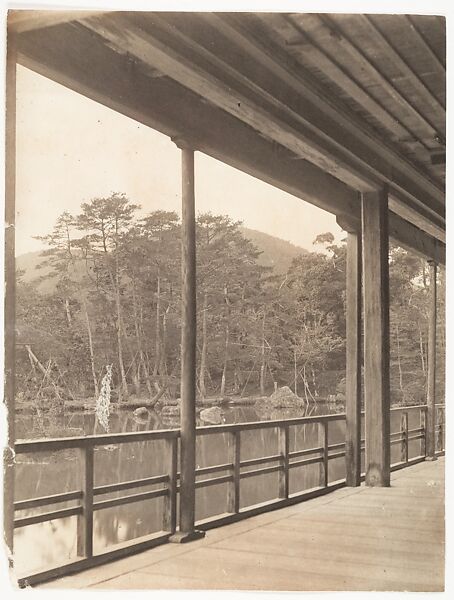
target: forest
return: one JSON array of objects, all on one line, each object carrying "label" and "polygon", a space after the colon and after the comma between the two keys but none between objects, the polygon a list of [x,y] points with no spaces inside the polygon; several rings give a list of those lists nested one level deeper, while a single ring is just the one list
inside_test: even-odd
[{"label": "forest", "polygon": [[[125,402],[132,398],[142,399],[150,406],[165,398],[179,398],[180,344],[180,222],[177,213],[159,210],[143,216],[139,206],[118,192],[107,198],[96,198],[82,204],[78,216],[63,211],[49,234],[38,238],[45,244],[36,273],[42,276],[26,282],[23,271],[17,270],[17,340],[16,363],[17,401],[43,407],[63,407],[70,401],[98,398],[102,379],[111,364],[114,402]],[[262,264],[261,251],[245,234],[240,224],[227,216],[208,213],[197,216],[197,392],[199,399],[251,396],[266,397],[278,386],[288,386],[307,403],[328,399],[342,403],[345,395],[345,292],[346,242],[335,243],[332,233],[321,232],[314,241],[314,251],[299,253],[286,268]],[[398,247],[390,246],[391,399],[394,404],[417,404],[425,401],[427,350],[428,278],[426,261]],[[438,281],[438,338],[437,395],[441,399],[444,393],[444,302],[445,272],[440,269]],[[42,290],[39,285],[43,280],[51,283]]]}]

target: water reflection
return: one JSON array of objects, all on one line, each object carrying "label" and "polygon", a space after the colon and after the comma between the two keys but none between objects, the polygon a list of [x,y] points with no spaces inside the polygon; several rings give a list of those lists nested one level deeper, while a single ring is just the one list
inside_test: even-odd
[{"label": "water reflection", "polygon": [[[16,499],[20,500],[80,489],[80,456],[78,450],[65,450],[57,452],[18,456],[16,472]],[[15,553],[18,572],[43,569],[76,556],[76,517],[58,520],[17,529],[15,533]],[[168,471],[165,441],[157,440],[99,447],[95,448],[95,486],[164,474]],[[162,530],[162,497],[95,512],[94,527],[94,551],[100,552],[119,543]],[[17,438],[26,438],[74,436],[104,433],[96,422],[94,414],[76,413],[70,415],[46,416],[39,418],[29,415],[19,415],[17,419]],[[150,412],[147,418],[136,419],[132,411],[117,411],[111,415],[110,426],[111,433],[174,428],[179,428],[178,418],[162,418],[158,413]],[[278,432],[275,427],[243,432],[241,438],[241,460],[278,454]],[[240,506],[245,507],[277,497],[278,474],[272,473],[241,480]],[[201,467],[228,462],[228,446],[230,435],[224,434],[197,436],[196,463]],[[226,483],[198,490],[196,494],[196,520],[226,512]],[[249,406],[224,409],[224,423],[235,423],[306,416],[299,410],[285,409],[265,412]],[[320,478],[320,465],[311,465],[292,469],[290,476],[290,494],[318,486]],[[290,451],[316,447],[319,437],[319,424],[310,424],[290,427]],[[344,441],[346,423],[339,421],[329,423],[329,443],[334,444]],[[344,459],[329,461],[329,480],[334,481],[345,476]],[[339,411],[335,407],[320,404],[311,406],[308,415],[325,414]],[[75,502],[39,509],[45,511],[72,506]],[[410,427],[417,427],[415,416],[410,412]],[[159,488],[160,484],[141,488],[141,492]],[[397,460],[399,448],[393,447],[393,461]],[[102,499],[115,498],[118,494],[103,495]],[[396,415],[393,431],[398,429],[398,415]],[[26,516],[31,511],[21,511],[17,516]],[[418,454],[415,448],[410,455]]]}]

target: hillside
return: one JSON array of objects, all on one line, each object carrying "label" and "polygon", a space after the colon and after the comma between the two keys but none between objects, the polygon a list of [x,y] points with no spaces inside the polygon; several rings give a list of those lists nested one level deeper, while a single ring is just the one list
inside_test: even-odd
[{"label": "hillside", "polygon": [[244,236],[252,241],[262,253],[258,262],[264,266],[274,267],[275,273],[285,273],[295,257],[301,254],[307,254],[307,250],[282,239],[259,231],[243,227],[241,227]]},{"label": "hillside", "polygon": [[[252,229],[241,227],[244,236],[251,240],[254,244],[262,253],[259,258],[259,263],[264,266],[273,267],[276,273],[285,273],[294,257],[307,252],[304,248],[294,245],[289,242],[265,233]],[[49,267],[39,267],[43,260],[39,251],[24,254],[17,257],[17,268],[24,271],[23,278],[24,282],[31,282],[41,277],[46,277],[50,271]],[[52,279],[46,279],[39,284],[38,289],[42,292],[52,291],[53,286]]]}]

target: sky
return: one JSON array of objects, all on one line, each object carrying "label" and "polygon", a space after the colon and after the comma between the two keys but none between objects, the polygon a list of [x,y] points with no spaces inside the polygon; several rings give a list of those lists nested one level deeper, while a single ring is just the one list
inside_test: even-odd
[{"label": "sky", "polygon": [[[141,205],[144,214],[158,209],[174,210],[180,214],[180,151],[168,137],[18,65],[17,80],[17,134],[16,255],[42,249],[42,243],[32,237],[50,232],[57,218],[64,210],[77,215],[81,203],[100,196],[108,196],[112,192],[123,192],[132,201]],[[313,249],[312,242],[319,233],[331,231],[338,240],[344,237],[333,215],[209,157],[197,151],[195,164],[196,212],[210,211],[214,214],[228,214],[232,219],[242,221],[244,226],[262,231],[308,249]]]}]

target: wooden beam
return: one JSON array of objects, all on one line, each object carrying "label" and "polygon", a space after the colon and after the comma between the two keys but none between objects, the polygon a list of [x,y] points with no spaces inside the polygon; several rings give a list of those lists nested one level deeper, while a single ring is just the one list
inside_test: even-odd
[{"label": "wooden beam", "polygon": [[3,504],[4,526],[4,536],[9,564],[13,568],[14,516],[14,493],[15,481],[14,458],[15,430],[15,341],[16,337],[15,318],[15,288],[16,284],[15,261],[15,217],[16,195],[16,52],[16,35],[9,35],[7,41],[6,84],[5,168],[5,264],[4,317],[4,362],[5,366],[4,375],[4,399],[6,411],[6,442],[3,455],[4,473],[4,493]]},{"label": "wooden beam", "polygon": [[446,265],[446,245],[438,240],[426,234],[416,227],[390,212],[389,219],[389,236],[396,244],[417,254],[422,257],[429,257],[441,264]]},{"label": "wooden beam", "polygon": [[[100,42],[100,38],[81,26],[67,24],[48,31],[45,37],[37,31],[20,36],[19,63],[89,98],[171,137],[180,136],[191,140],[196,148],[210,156],[299,198],[332,213],[360,217],[360,204],[357,193],[309,162],[289,160],[284,148],[260,136],[244,123],[212,105],[204,103],[198,96],[168,78],[150,79],[139,63],[132,63],[129,57],[119,55]],[[411,248],[426,257],[433,258],[434,240],[396,216],[395,234],[405,238],[405,244],[411,242]],[[78,55],[78,61],[69,58]],[[444,249],[444,244],[436,247]]]},{"label": "wooden beam", "polygon": [[[446,245],[427,235],[420,230],[391,212],[389,212],[388,221],[389,238],[397,245],[424,258],[430,257],[438,263],[445,265],[446,259]],[[361,217],[356,214],[346,215],[338,215],[336,219],[339,226],[346,231],[361,233]]]},{"label": "wooden beam", "polygon": [[361,236],[354,232],[349,231],[347,237],[347,270],[346,293],[346,441],[345,449],[346,471],[346,486],[359,486],[361,482],[361,395],[362,366],[361,353],[361,305],[362,283],[362,265]]},{"label": "wooden beam", "polygon": [[[432,216],[440,221],[439,232],[443,229],[443,210],[439,204],[444,202],[444,194],[442,189],[427,180],[423,173],[377,136],[371,129],[337,101],[333,102],[309,73],[305,72],[296,61],[289,60],[288,54],[284,55],[280,47],[255,36],[253,31],[244,28],[233,15],[204,14],[202,18],[208,24],[230,41],[241,52],[231,53],[223,60],[218,59],[224,46],[220,47],[217,55],[211,36],[203,35],[204,29],[191,32],[191,39],[178,29],[178,24],[183,25],[177,16],[168,16],[167,34],[178,38],[200,54],[203,50],[203,58],[212,61],[218,74],[221,70],[231,78],[235,77],[243,88],[249,87],[252,93],[262,96],[267,102],[272,97],[276,106],[285,110],[291,116],[336,145],[336,152],[347,153],[349,159],[359,162],[357,167],[391,185],[394,203],[411,215],[411,222],[424,229],[425,224],[431,228],[430,221]],[[434,193],[438,200],[432,204],[428,197]],[[235,56],[241,57],[248,56],[248,61],[235,60]],[[429,231],[434,236],[435,228]]]},{"label": "wooden beam", "polygon": [[429,261],[429,271],[430,275],[429,292],[429,303],[428,337],[427,376],[427,408],[426,431],[426,460],[436,460],[435,451],[435,442],[436,436],[435,432],[436,414],[436,344],[437,312],[437,263],[434,261]]},{"label": "wooden beam", "polygon": [[364,380],[366,451],[366,485],[384,487],[390,485],[390,381],[389,348],[389,280],[388,257],[388,213],[387,192],[385,188],[380,192],[362,194],[362,225],[364,312]]},{"label": "wooden beam", "polygon": [[[243,121],[268,138],[274,140],[291,151],[325,170],[353,188],[364,191],[376,189],[381,178],[410,195],[426,210],[434,210],[437,216],[443,218],[444,191],[431,184],[407,162],[406,166],[411,172],[411,177],[399,174],[396,169],[397,159],[387,162],[377,155],[369,156],[371,151],[368,145],[356,141],[349,146],[349,136],[345,136],[345,125],[339,128],[336,122],[340,117],[333,106],[329,134],[321,130],[328,124],[326,117],[311,115],[307,104],[304,111],[299,112],[288,106],[289,93],[284,93],[286,104],[276,99],[276,89],[270,92],[261,89],[267,102],[272,102],[279,112],[270,113],[254,100],[260,92],[260,88],[254,83],[250,73],[247,79],[236,71],[236,76],[242,89],[253,86],[252,93],[247,96],[232,87],[232,69],[218,58],[173,27],[172,35],[186,42],[186,51],[176,51],[173,43],[171,48],[159,37],[159,31],[141,28],[134,19],[121,15],[121,19],[113,17],[86,20],[85,24],[105,38],[120,51],[129,53],[176,80]],[[190,50],[202,56],[205,65],[202,69],[196,64],[195,55],[189,59]],[[207,57],[217,67],[210,71],[206,66]],[[229,77],[228,83],[223,81],[220,64]],[[320,98],[313,94],[314,107]],[[417,187],[425,182],[425,192]],[[296,104],[301,104],[301,98],[297,99],[293,91]],[[432,193],[437,199],[431,204]],[[155,17],[152,23],[159,22],[159,17]],[[313,123],[324,123],[321,128]],[[299,81],[299,93],[303,89]]]},{"label": "wooden beam", "polygon": [[182,199],[181,264],[182,290],[181,365],[181,412],[180,435],[180,509],[179,532],[173,535],[171,539],[180,543],[203,537],[203,533],[195,531],[195,496],[196,414],[195,410],[196,394],[196,236],[194,181],[194,151],[186,141],[178,140],[177,144],[181,148],[182,162]]},{"label": "wooden beam", "polygon": [[[45,38],[34,32],[21,37],[19,61],[24,66],[112,109],[172,137],[180,136],[190,140],[198,150],[332,213],[339,212],[349,214],[359,207],[357,193],[309,162],[289,160],[285,149],[255,133],[252,129],[224,111],[206,103],[202,99],[168,78],[150,79],[143,69],[126,56],[120,56],[101,42],[100,38],[84,28],[67,25],[47,33]],[[77,61],[67,59],[75,55],[80,56]]]},{"label": "wooden beam", "polygon": [[9,10],[7,19],[8,31],[14,33],[21,33],[53,26],[91,16],[103,14],[106,11],[86,10],[78,10],[74,11],[68,10],[59,10],[49,9],[47,10]]},{"label": "wooden beam", "polygon": [[446,228],[445,219],[435,215],[426,210],[421,207],[415,207],[415,204],[396,190],[394,189],[389,191],[388,198],[389,209],[397,215],[428,234],[432,237],[442,242],[446,242]]},{"label": "wooden beam", "polygon": [[243,93],[235,89],[218,77],[201,68],[185,55],[176,51],[149,31],[137,26],[136,17],[122,14],[120,18],[112,16],[84,20],[84,24],[107,41],[121,52],[126,52],[161,72],[242,121],[267,138],[271,139],[356,189],[371,190],[376,187],[370,177],[355,170],[351,166],[343,157],[339,156],[334,159],[326,143],[309,131],[290,123],[280,115],[271,115],[269,111]]}]

